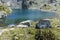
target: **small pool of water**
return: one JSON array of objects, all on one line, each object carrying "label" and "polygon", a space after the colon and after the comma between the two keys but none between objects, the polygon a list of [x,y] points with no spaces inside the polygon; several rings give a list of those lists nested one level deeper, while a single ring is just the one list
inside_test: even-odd
[{"label": "small pool of water", "polygon": [[14,23],[15,22],[19,19],[19,20],[22,19],[21,21],[26,19],[27,20],[35,20],[48,18],[56,18],[57,16],[57,14],[52,12],[45,12],[38,10],[25,10],[17,9],[13,9],[12,13],[7,16],[6,21],[6,22],[10,23]]}]

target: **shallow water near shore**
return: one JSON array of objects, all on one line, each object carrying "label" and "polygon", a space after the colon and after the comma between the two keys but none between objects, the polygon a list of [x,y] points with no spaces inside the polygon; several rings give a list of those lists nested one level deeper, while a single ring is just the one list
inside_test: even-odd
[{"label": "shallow water near shore", "polygon": [[54,18],[58,17],[58,14],[57,14],[53,12],[46,12],[38,10],[30,10],[32,9],[28,10],[17,9],[13,9],[11,14],[9,14],[6,18],[6,22],[10,23],[14,23],[17,19],[22,19],[21,22],[23,20],[24,22],[24,19],[29,20],[34,20],[43,19],[50,18]]}]

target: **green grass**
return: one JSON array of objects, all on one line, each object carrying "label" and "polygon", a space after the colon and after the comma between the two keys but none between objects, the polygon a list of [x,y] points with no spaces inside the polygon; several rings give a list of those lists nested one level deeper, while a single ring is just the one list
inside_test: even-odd
[{"label": "green grass", "polygon": [[50,10],[52,7],[48,5],[46,6],[42,6],[41,8],[45,10]]},{"label": "green grass", "polygon": [[[36,33],[37,33],[35,28],[31,28],[33,27],[29,28],[15,28],[14,30],[9,30],[10,29],[11,28],[6,28],[4,29],[8,29],[9,31],[7,31],[3,32],[1,36],[0,35],[0,40],[4,40],[5,39],[10,40],[14,39],[15,35],[14,37],[15,34],[18,40],[26,40],[27,36],[26,38],[26,34],[28,36],[28,40],[35,40],[35,38],[34,38]],[[50,19],[51,24],[52,28],[45,29],[41,29],[39,30],[46,31],[51,30],[52,32],[53,33],[54,33],[56,40],[60,37],[60,27],[55,27],[56,25],[60,25],[60,19]],[[35,27],[36,23],[37,22],[32,22],[31,26],[32,25],[34,25]],[[26,33],[25,34],[25,32],[26,32]],[[21,36],[21,34],[22,34],[22,35]]]},{"label": "green grass", "polygon": [[8,14],[12,12],[11,11],[6,5],[1,5],[0,3],[0,11],[4,11]]},{"label": "green grass", "polygon": [[[36,29],[34,28],[16,28],[15,30],[11,30],[4,32],[3,33],[0,37],[0,40],[5,40],[5,39],[8,40],[6,39],[11,40],[15,37],[14,35],[16,34],[16,37],[18,37],[18,40],[25,40],[26,38],[25,32],[24,29],[26,30],[28,36],[28,40],[35,40],[35,38],[34,38],[36,33]],[[59,30],[60,32],[60,29],[56,28],[51,28],[47,29],[41,29],[39,30],[45,31],[49,32],[47,31],[49,30],[53,31],[51,32],[55,34],[56,39],[58,39],[58,37],[60,37],[59,33],[60,34]],[[24,35],[19,35],[22,34]],[[4,37],[5,37],[6,38],[4,38]]]},{"label": "green grass", "polygon": [[52,28],[51,30],[55,35],[56,38],[60,40],[59,37],[60,39],[60,29],[56,28]]},{"label": "green grass", "polygon": [[58,14],[59,12],[60,14],[60,6],[56,6]]},{"label": "green grass", "polygon": [[[12,40],[15,34],[18,35],[17,37],[18,37],[19,40],[22,40],[23,39],[23,40],[26,39],[26,35],[25,35],[25,32],[24,29],[26,30],[28,36],[30,37],[28,38],[29,40],[33,40],[34,39],[35,29],[34,28],[31,29],[31,28],[16,28],[15,30],[10,30],[5,32],[1,35],[0,40],[8,39],[8,40]],[[20,34],[22,34],[21,36]],[[31,32],[29,33],[29,32]],[[20,36],[19,35],[20,35]],[[5,38],[4,37],[5,37]]]},{"label": "green grass", "polygon": [[60,19],[49,19],[50,22],[52,27],[60,26]]}]

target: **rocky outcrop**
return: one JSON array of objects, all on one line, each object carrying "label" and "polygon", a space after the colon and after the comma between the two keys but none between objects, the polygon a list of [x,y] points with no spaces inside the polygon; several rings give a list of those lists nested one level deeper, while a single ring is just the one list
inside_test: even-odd
[{"label": "rocky outcrop", "polygon": [[22,0],[22,9],[28,9],[29,4],[28,4],[27,0]]},{"label": "rocky outcrop", "polygon": [[22,0],[22,9],[27,9],[32,6],[34,5],[32,4],[37,4],[37,3],[31,0]]},{"label": "rocky outcrop", "polygon": [[50,0],[50,3],[57,2],[56,0]]},{"label": "rocky outcrop", "polygon": [[[14,0],[0,0],[1,2],[4,3],[4,4],[8,2],[11,2],[10,6],[12,9],[21,9],[22,8],[22,9],[28,9],[30,7],[33,8],[36,6],[37,8],[41,6],[41,4],[44,4],[44,3],[52,3],[58,1],[58,0],[16,0],[14,1]],[[36,5],[37,5],[37,6]]]}]

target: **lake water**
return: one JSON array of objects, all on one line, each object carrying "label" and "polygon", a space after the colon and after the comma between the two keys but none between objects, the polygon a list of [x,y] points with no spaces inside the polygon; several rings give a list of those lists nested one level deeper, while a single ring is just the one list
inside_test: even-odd
[{"label": "lake water", "polygon": [[[11,14],[8,15],[6,19],[7,19],[6,22],[7,23],[13,23],[19,19],[20,20],[22,21],[23,19],[23,21],[26,20],[35,20],[48,18],[56,18],[57,16],[57,14],[52,12],[45,12],[38,10],[24,10],[18,9],[14,9]],[[22,19],[22,20],[21,20],[21,19]]]}]

